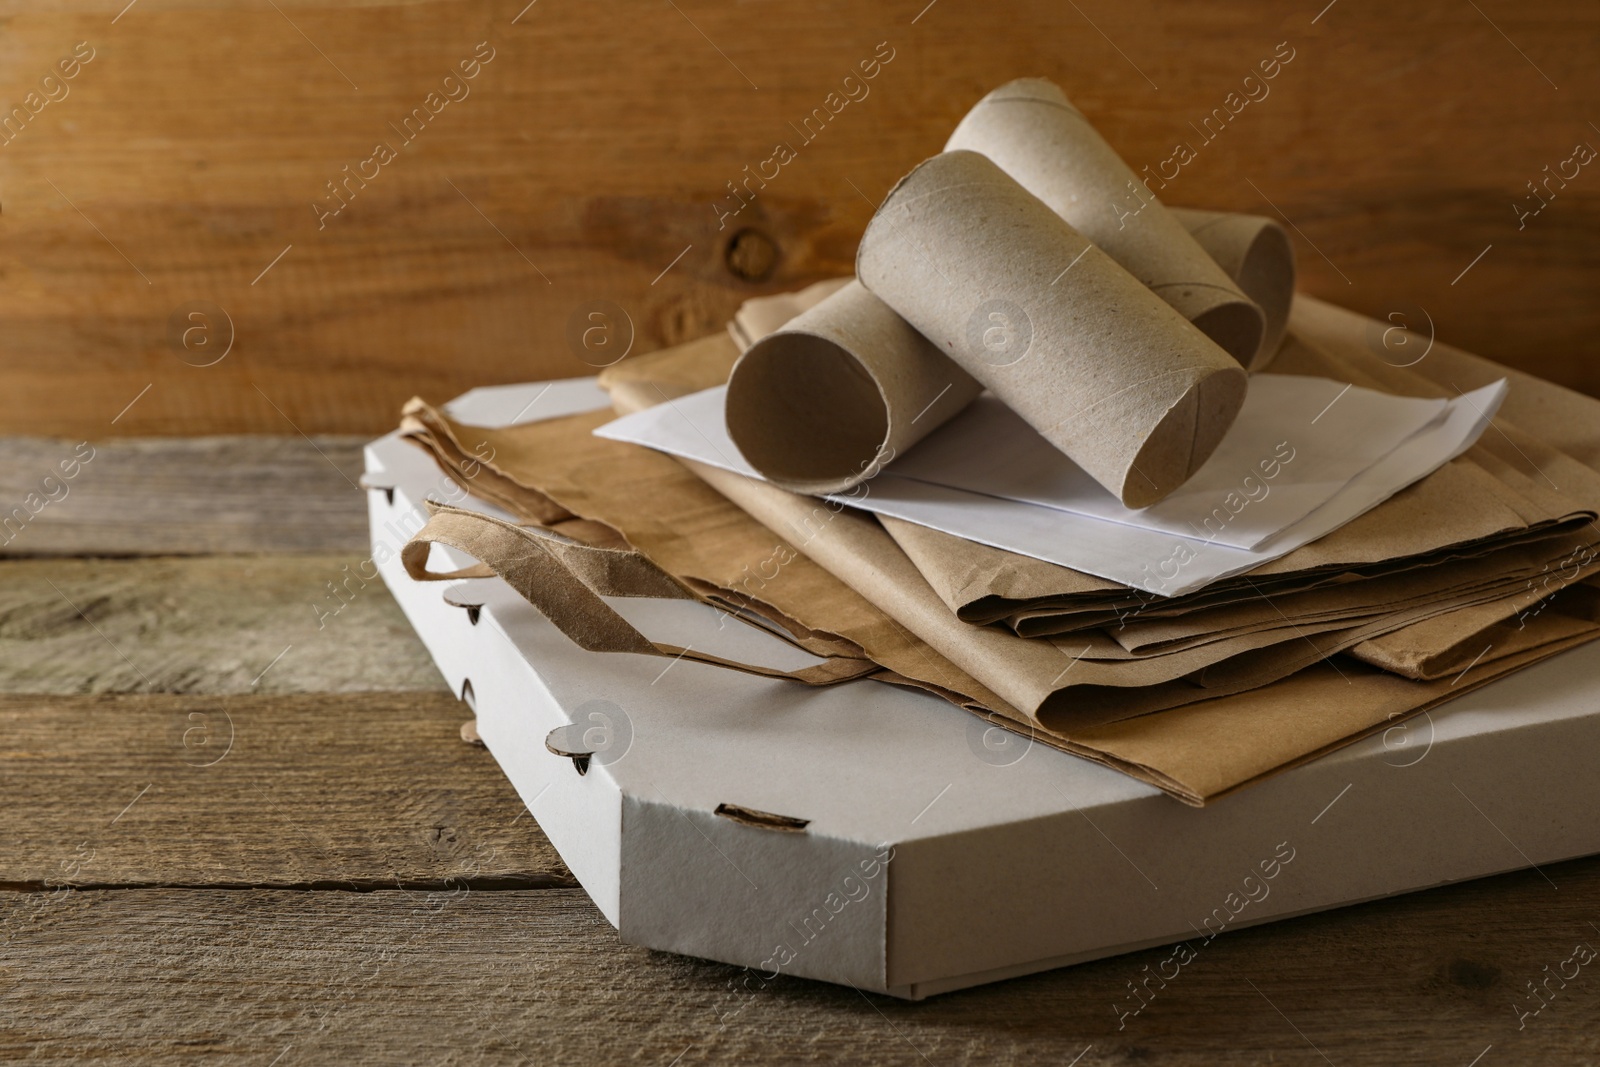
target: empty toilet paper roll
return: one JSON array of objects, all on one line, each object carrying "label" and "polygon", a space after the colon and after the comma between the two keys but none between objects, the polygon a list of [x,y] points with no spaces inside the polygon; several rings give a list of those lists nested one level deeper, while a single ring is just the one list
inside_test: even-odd
[{"label": "empty toilet paper roll", "polygon": [[1175,490],[1209,457],[1243,403],[1248,377],[1238,362],[992,162],[976,152],[955,150],[926,160],[896,185],[869,224],[858,249],[857,276],[863,283],[1130,508],[1148,506]]},{"label": "empty toilet paper roll", "polygon": [[1249,365],[1254,371],[1263,368],[1277,351],[1286,330],[1296,277],[1294,252],[1285,230],[1274,220],[1261,216],[1172,207],[1168,209],[1208,254],[1263,311],[1265,322],[1261,346]]},{"label": "empty toilet paper roll", "polygon": [[844,491],[877,474],[883,465],[964,408],[983,387],[874,294],[854,280],[773,332],[756,339],[735,364],[728,385],[725,416],[729,434],[748,462],[770,481],[793,491],[818,494]]},{"label": "empty toilet paper roll", "polygon": [[977,151],[990,159],[1248,368],[1259,351],[1265,326],[1263,312],[1208,255],[1057,87],[1046,79],[1018,79],[990,92],[961,120],[945,148]]}]

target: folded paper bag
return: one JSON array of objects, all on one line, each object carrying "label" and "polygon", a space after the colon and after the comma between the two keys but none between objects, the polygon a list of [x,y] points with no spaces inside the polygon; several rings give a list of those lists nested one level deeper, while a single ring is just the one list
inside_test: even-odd
[{"label": "folded paper bag", "polygon": [[[1148,780],[1184,802],[1198,805],[1255,780],[1338,747],[1594,636],[1600,626],[1572,635],[1541,617],[1534,619],[1536,650],[1474,665],[1451,682],[1418,683],[1354,664],[1310,666],[1331,650],[1309,642],[1297,662],[1285,664],[1275,649],[1240,657],[1225,675],[1140,687],[1106,687],[1103,667],[1075,657],[1070,643],[1032,641],[956,622],[870,517],[845,511],[824,513],[818,503],[752,479],[686,460],[691,470],[897,620],[911,634],[926,641],[929,657],[950,660],[997,685],[1006,695],[985,719]],[[1222,723],[1211,729],[1196,729],[1196,723]]]},{"label": "folded paper bag", "polygon": [[[830,657],[814,665],[790,671],[738,662],[696,650],[655,641],[645,636],[601,599],[605,596],[695,600],[696,596],[637,552],[576,544],[535,528],[520,526],[468,510],[428,500],[429,520],[402,548],[402,561],[410,578],[421,581],[500,576],[573,642],[590,651],[631,653],[692,660],[768,677],[793,679],[811,685],[829,685],[861,677],[879,670],[877,663],[863,658]],[[432,545],[441,544],[474,557],[480,563],[454,572],[434,572],[427,569]]]},{"label": "folded paper bag", "polygon": [[[983,695],[960,703],[997,712],[995,721],[1153,781],[1190,803],[1201,803],[1275,769],[1324,751],[1362,733],[1391,727],[1403,716],[1532,661],[1526,656],[1476,664],[1429,687],[1406,681],[1341,661],[1340,671],[1315,669],[1262,690],[1263,699],[1228,697],[1134,718],[1143,699],[1137,690],[1125,691],[1134,701],[1118,715],[1074,715],[1059,736],[979,685],[901,625],[890,624],[860,633],[867,656],[899,663],[925,687],[955,699],[955,694],[927,681],[935,675],[966,679],[956,691]],[[638,513],[628,522],[621,513],[592,513],[632,532],[648,532],[664,546],[688,527],[656,531],[662,512],[616,470],[601,478],[594,463],[598,451],[636,460],[651,476],[677,464],[653,453],[590,437],[595,418],[587,416],[510,428],[494,462],[507,465],[515,457],[528,469],[509,470],[522,484],[539,486],[573,513],[591,515],[580,489],[608,487],[613,505]],[[475,550],[515,567],[514,575],[529,598],[565,589],[579,607],[594,608],[592,594],[609,595],[627,588],[675,595],[651,570],[631,580],[638,561],[573,551],[560,541],[523,542],[521,532],[494,551],[480,543]],[[719,381],[733,361],[732,345],[724,335],[713,345],[696,344],[617,365],[604,376],[618,398],[645,404]],[[838,540],[837,550],[872,549],[865,519],[798,497],[771,516],[781,528],[806,533],[792,543],[801,553]],[[896,590],[895,606],[911,607],[918,581],[903,556],[887,551],[837,563],[877,591],[886,586]],[[602,613],[565,613],[566,600],[547,601],[570,630],[587,641],[660,656],[673,646],[649,648]],[[791,494],[722,472],[705,470],[700,475],[739,497],[754,493],[774,505]],[[550,581],[532,581],[523,559],[559,553],[566,571],[549,570]],[[1058,655],[1045,680],[1067,681],[1091,665]],[[929,609],[900,613],[920,627],[941,614],[933,591]],[[513,533],[484,515],[460,516],[468,526],[491,526],[494,539]],[[804,556],[783,568],[775,584],[787,582],[805,568]],[[894,656],[887,656],[881,642],[892,635],[904,642]],[[689,486],[673,483],[664,499],[690,496]],[[1543,639],[1549,611],[1528,623]],[[1192,698],[1219,696],[1227,687],[1200,688]],[[477,441],[476,429],[456,427],[465,442]],[[508,438],[531,434],[519,452]],[[718,555],[733,543],[723,539],[710,551],[701,549]],[[1157,705],[1171,705],[1169,682]],[[1565,645],[1543,645],[1534,659]],[[678,569],[663,568],[682,584]],[[589,592],[572,585],[571,573]],[[898,680],[876,671],[869,677]],[[750,543],[772,544],[757,536]]]},{"label": "folded paper bag", "polygon": [[726,416],[727,432],[746,460],[768,480],[792,491],[814,494],[840,493],[874,476],[887,463],[963,409],[983,387],[859,282],[851,281],[780,328],[754,340],[735,365],[727,387]]},{"label": "folded paper bag", "polygon": [[858,249],[857,274],[862,282],[1128,507],[1146,507],[1170,494],[1207,460],[1242,406],[1248,378],[1239,363],[983,155],[956,150],[926,160],[896,185],[870,223]]},{"label": "folded paper bag", "polygon": [[[428,452],[476,496],[492,475],[510,491],[505,507],[525,523],[544,525],[537,516],[555,501],[569,518],[558,525],[561,533],[583,522],[586,534],[603,530],[603,538],[578,537],[588,545],[625,549],[669,576],[686,591],[733,618],[751,621],[818,657],[845,659],[871,658],[907,681],[964,705],[1000,708],[999,698],[926,647],[865,600],[759,524],[675,460],[648,450],[593,437],[592,430],[610,415],[604,410],[493,429],[458,424],[424,404],[414,409],[407,438]],[[625,406],[658,403],[710,381],[724,381],[738,352],[725,334],[671,349],[671,362],[650,355],[616,364],[603,374],[617,402]],[[579,571],[573,551],[541,544],[540,553],[549,548]],[[462,455],[471,455],[479,466],[476,479],[462,473]],[[558,627],[588,625],[559,613]]]},{"label": "folded paper bag", "polygon": [[947,142],[946,150],[972,150],[988,157],[1048,207],[1247,367],[1254,367],[1263,354],[1264,313],[1206,253],[1068,99],[1059,87],[1044,78],[1014,80],[988,94],[965,116]]}]

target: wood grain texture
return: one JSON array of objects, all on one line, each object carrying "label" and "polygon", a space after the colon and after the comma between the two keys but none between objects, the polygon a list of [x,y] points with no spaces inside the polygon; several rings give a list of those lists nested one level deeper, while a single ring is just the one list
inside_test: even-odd
[{"label": "wood grain texture", "polygon": [[[927,0],[724,4],[627,0],[606,7],[513,0],[351,0],[330,4],[220,0],[77,0],[49,5],[4,4],[0,101],[19,102],[81,40],[96,56],[0,150],[0,210],[1,432],[70,435],[382,431],[411,393],[442,400],[472,385],[589,373],[566,330],[595,300],[614,300],[632,321],[635,352],[716,330],[743,297],[846,271],[873,203],[910,166],[938,149],[960,115],[989,88],[1022,74],[1057,78],[1137,170],[1169,158],[1180,139],[1200,146],[1162,195],[1174,203],[1283,214],[1292,222],[1306,290],[1373,314],[1430,319],[1440,338],[1580,388],[1600,391],[1600,304],[1592,299],[1600,263],[1600,177],[1584,169],[1521,228],[1512,205],[1595,131],[1600,10],[1577,0],[1406,0],[1400,4],[1093,2]],[[464,98],[446,105],[406,144],[394,129],[481,40],[495,50]],[[795,129],[882,41],[894,52],[864,99],[847,105],[808,141]],[[1261,98],[1207,140],[1195,131],[1282,41],[1295,53]],[[798,143],[797,155],[725,226],[715,205],[783,140]],[[351,189],[338,216],[320,220],[312,205],[382,140],[398,157]]]},{"label": "wood grain texture", "polygon": [[1591,1063],[1600,1055],[1600,977],[1586,968],[1520,1029],[1513,1005],[1527,1002],[1523,984],[1569,957],[1576,942],[1600,941],[1590,924],[1600,893],[1600,860],[1551,867],[1559,893],[1532,871],[1222,936],[1122,1029],[1112,1003],[1129,999],[1124,984],[1165,956],[1154,950],[908,1004],[835,986],[785,979],[766,984],[753,972],[624,946],[580,892],[314,893],[183,891],[66,892],[9,895],[0,947],[0,1056],[52,1062],[86,1059],[176,1062],[676,1063],[1067,1064],[1215,1064],[1462,1065]]},{"label": "wood grain texture", "polygon": [[213,695],[414,690],[449,692],[428,653],[379,578],[363,579],[363,558],[353,555],[0,561],[0,693],[200,693]]},{"label": "wood grain texture", "polygon": [[8,813],[0,859],[0,885],[39,890],[60,885],[392,888],[572,884],[569,874],[485,749],[463,743],[458,732],[467,708],[445,694],[310,694],[263,696],[0,697],[0,770]]},{"label": "wood grain texture", "polygon": [[88,441],[0,436],[0,555],[175,555],[221,553],[365,552],[368,540],[366,498],[358,483],[363,467],[360,437],[305,437],[291,436],[240,436],[182,439],[120,439]]}]

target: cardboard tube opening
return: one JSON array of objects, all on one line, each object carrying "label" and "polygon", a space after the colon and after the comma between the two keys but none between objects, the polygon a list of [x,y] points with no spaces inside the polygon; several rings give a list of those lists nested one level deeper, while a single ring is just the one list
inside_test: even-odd
[{"label": "cardboard tube opening", "polygon": [[1265,325],[1262,310],[1250,303],[1228,302],[1214,305],[1194,315],[1191,321],[1204,334],[1248,368],[1251,364],[1262,343]]},{"label": "cardboard tube opening", "polygon": [[[883,466],[962,410],[983,387],[893,310],[858,282],[852,279],[771,332],[756,338],[732,370],[726,400],[726,423],[730,436],[747,461],[768,480],[791,491],[815,494],[843,492],[876,475]],[[795,304],[816,297],[814,287]]]},{"label": "cardboard tube opening", "polygon": [[871,475],[886,445],[889,427],[888,404],[879,387],[857,358],[833,341],[810,334],[778,332],[754,343],[740,360],[729,380],[726,409],[729,434],[748,462],[771,481],[797,491],[817,493],[838,491]]},{"label": "cardboard tube opening", "polygon": [[1273,224],[1262,227],[1251,242],[1235,277],[1239,284],[1261,307],[1266,316],[1266,327],[1260,352],[1251,366],[1255,370],[1265,365],[1275,354],[1286,332],[1295,283],[1294,252],[1286,233],[1281,227]]},{"label": "cardboard tube opening", "polygon": [[1261,216],[1172,207],[1168,210],[1262,311],[1265,323],[1258,350],[1246,365],[1253,370],[1261,369],[1276,353],[1285,334],[1295,286],[1296,270],[1293,247],[1285,230],[1276,221]]}]

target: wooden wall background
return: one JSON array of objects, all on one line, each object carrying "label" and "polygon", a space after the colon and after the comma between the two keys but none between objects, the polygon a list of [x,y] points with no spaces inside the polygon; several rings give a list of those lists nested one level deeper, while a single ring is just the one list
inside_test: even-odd
[{"label": "wooden wall background", "polygon": [[[1591,392],[1600,391],[1600,167],[1586,167],[1520,230],[1511,204],[1583,142],[1600,147],[1600,6],[1575,0],[1231,0],[1225,4],[1149,0],[742,0],[179,0],[6,0],[0,4],[0,100],[10,109],[83,40],[96,55],[0,152],[0,432],[61,435],[381,432],[413,392],[441,400],[474,385],[590,372],[566,342],[568,319],[594,301],[611,300],[635,323],[635,353],[716,329],[743,297],[847,271],[872,204],[904,170],[939,148],[958,117],[988,88],[1018,75],[1055,77],[1136,167],[1159,160],[1284,40],[1296,57],[1164,194],[1169,202],[1284,214],[1297,226],[1303,289],[1374,314],[1425,309],[1441,338]],[[759,196],[733,227],[718,231],[714,201],[885,40],[896,58]],[[320,231],[311,204],[346,164],[355,165],[482,40],[496,53],[469,87]],[[212,348],[185,350],[168,339],[170,318],[210,304]],[[197,367],[228,338],[235,335],[226,359]]]}]

